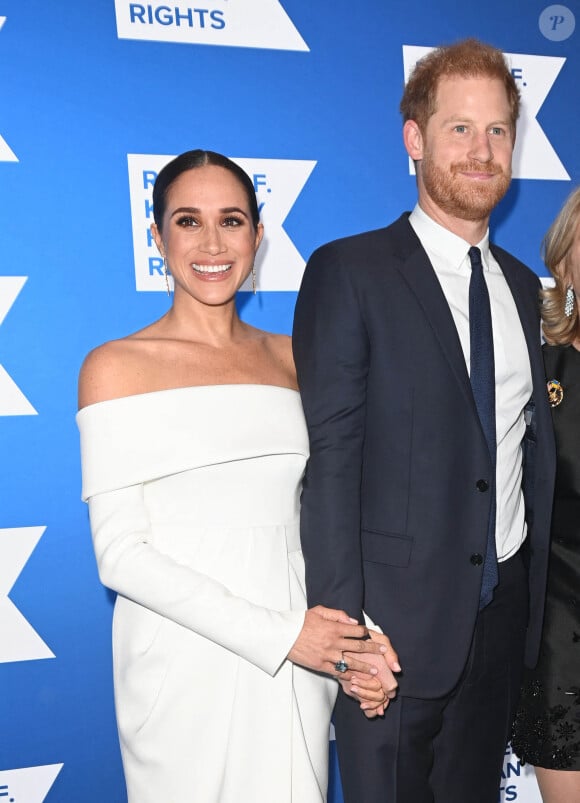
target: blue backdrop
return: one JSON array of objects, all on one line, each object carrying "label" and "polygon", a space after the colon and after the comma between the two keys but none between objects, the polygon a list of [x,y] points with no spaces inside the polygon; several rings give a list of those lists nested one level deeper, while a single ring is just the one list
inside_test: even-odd
[{"label": "blue backdrop", "polygon": [[[406,70],[423,49],[473,34],[506,50],[525,99],[512,187],[493,218],[494,239],[545,275],[538,251],[541,237],[580,174],[579,35],[579,0],[551,6],[537,0],[459,4],[454,0],[405,2],[278,0],[204,0],[202,8],[182,0],[162,2],[5,0],[0,8],[0,442],[0,723],[0,798],[20,803],[124,803],[125,797],[113,710],[110,635],[112,598],[97,579],[85,507],[80,501],[78,438],[75,422],[77,373],[85,353],[100,342],[132,332],[163,314],[169,303],[160,280],[157,256],[147,239],[150,184],[157,168],[172,155],[197,146],[220,151],[239,160],[253,176],[268,234],[259,266],[259,295],[240,294],[241,314],[255,325],[288,333],[302,265],[316,246],[333,238],[386,224],[415,202],[415,184],[402,143],[398,107]],[[539,801],[535,784],[508,749],[500,801]],[[342,800],[335,777],[329,800]]]}]

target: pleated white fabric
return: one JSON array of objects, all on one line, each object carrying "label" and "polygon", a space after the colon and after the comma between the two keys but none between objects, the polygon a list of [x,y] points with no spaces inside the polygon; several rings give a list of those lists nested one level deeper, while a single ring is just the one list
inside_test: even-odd
[{"label": "pleated white fabric", "polygon": [[115,701],[129,803],[319,803],[326,800],[329,721],[336,691],[336,682],[290,664],[285,658],[302,625],[306,606],[298,524],[300,484],[309,448],[299,395],[290,389],[258,385],[226,385],[165,390],[91,405],[78,412],[83,470],[83,499],[88,500],[94,545],[102,583],[117,592],[113,628]]}]

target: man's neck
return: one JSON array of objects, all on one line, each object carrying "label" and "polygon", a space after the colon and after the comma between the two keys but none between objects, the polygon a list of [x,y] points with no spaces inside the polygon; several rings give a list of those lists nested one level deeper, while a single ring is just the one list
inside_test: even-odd
[{"label": "man's neck", "polygon": [[486,233],[489,225],[489,216],[479,220],[468,220],[457,217],[447,213],[435,204],[427,197],[419,197],[419,204],[424,213],[437,223],[459,237],[465,240],[471,245],[476,245],[482,240]]}]

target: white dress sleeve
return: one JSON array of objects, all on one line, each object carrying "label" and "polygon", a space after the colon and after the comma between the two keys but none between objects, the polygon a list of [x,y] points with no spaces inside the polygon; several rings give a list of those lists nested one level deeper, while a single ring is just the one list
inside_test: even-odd
[{"label": "white dress sleeve", "polygon": [[274,611],[253,604],[233,594],[219,582],[186,566],[159,552],[150,544],[150,527],[143,499],[143,485],[137,485],[92,496],[88,501],[94,547],[101,581],[104,585],[131,600],[215,642],[254,664],[269,674],[274,675],[286,658],[300,631],[304,621],[305,611]]}]

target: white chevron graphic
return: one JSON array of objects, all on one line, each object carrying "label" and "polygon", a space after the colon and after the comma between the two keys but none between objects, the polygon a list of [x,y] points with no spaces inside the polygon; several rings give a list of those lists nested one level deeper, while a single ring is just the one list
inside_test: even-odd
[{"label": "white chevron graphic", "polygon": [[46,528],[43,526],[31,527],[0,529],[0,663],[51,658],[55,657],[53,653],[36,632],[8,596],[15,583]]},{"label": "white chevron graphic", "polygon": [[[19,161],[15,154],[12,150],[0,134],[0,161],[15,162]],[[6,20],[6,16],[0,16],[0,30],[1,30]]]},{"label": "white chevron graphic", "polygon": [[0,416],[37,415],[37,411],[30,403],[4,368],[0,364]]},{"label": "white chevron graphic", "polygon": [[17,803],[43,803],[63,765],[64,764],[56,764],[0,771],[0,799]]},{"label": "white chevron graphic", "polygon": [[27,276],[0,276],[0,325],[4,321],[5,317],[15,301],[27,279]]},{"label": "white chevron graphic", "polygon": [[0,134],[0,161],[7,162],[17,162],[19,161],[16,155],[8,145],[4,139]]},{"label": "white chevron graphic", "polygon": [[[3,367],[0,364],[0,416],[37,415],[36,411]],[[0,276],[0,326],[18,296],[27,279],[25,276]]]}]

